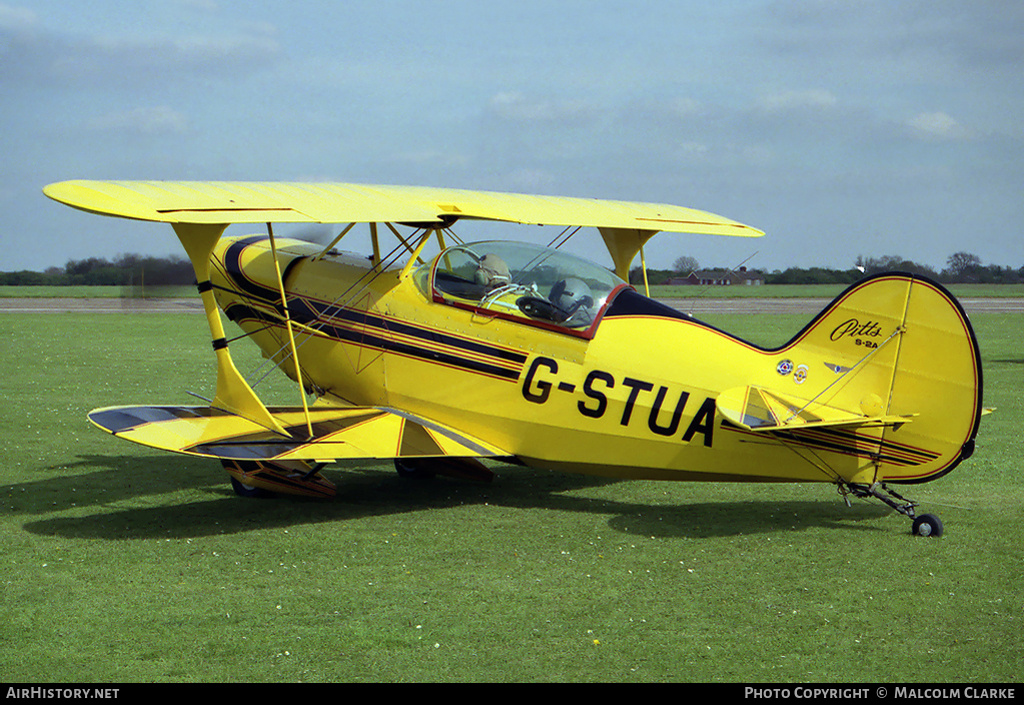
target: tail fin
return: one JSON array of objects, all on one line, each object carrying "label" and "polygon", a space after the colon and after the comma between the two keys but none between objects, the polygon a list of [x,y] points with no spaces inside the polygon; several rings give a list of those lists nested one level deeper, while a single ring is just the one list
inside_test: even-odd
[{"label": "tail fin", "polygon": [[[945,474],[972,454],[982,408],[982,368],[975,334],[959,302],[943,286],[915,274],[890,273],[873,276],[847,289],[780,351],[779,374],[791,372],[797,386],[785,386],[785,396],[806,400],[808,409],[841,409],[846,415],[844,428],[808,429],[802,442],[815,437],[822,449],[843,439],[856,456],[870,460],[842,473],[847,481],[870,483],[877,481],[908,483],[929,481]],[[866,420],[884,420],[853,428],[849,416],[859,414]]]}]

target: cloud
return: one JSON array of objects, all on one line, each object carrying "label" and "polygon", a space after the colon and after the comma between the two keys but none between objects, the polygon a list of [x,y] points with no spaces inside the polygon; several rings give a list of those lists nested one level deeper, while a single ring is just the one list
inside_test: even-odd
[{"label": "cloud", "polygon": [[269,31],[212,35],[134,38],[82,33],[67,34],[50,30],[41,25],[33,12],[0,3],[0,83],[25,85],[35,88],[45,85],[80,88],[102,86],[122,89],[160,81],[164,84],[197,76],[223,80],[236,78],[270,66],[282,56],[281,46]]},{"label": "cloud", "polygon": [[912,128],[914,135],[926,139],[946,141],[957,141],[969,138],[971,133],[956,120],[944,112],[938,112],[922,113],[907,121],[908,126]]},{"label": "cloud", "polygon": [[269,65],[279,54],[280,48],[276,41],[268,37],[254,37],[238,36],[214,37],[195,36],[183,38],[128,39],[99,37],[64,45],[61,52],[51,63],[52,75],[60,79],[101,81],[116,80],[120,83],[133,78],[137,80],[166,80],[198,75],[208,78],[226,78],[249,73]]},{"label": "cloud", "polygon": [[185,115],[166,106],[139,108],[126,111],[108,113],[92,120],[88,126],[93,130],[103,132],[125,132],[145,136],[174,135],[183,134],[188,130],[189,122]]},{"label": "cloud", "polygon": [[797,110],[830,108],[835,106],[838,102],[836,96],[827,90],[814,89],[800,91],[792,90],[779,92],[765,96],[760,101],[760,107],[769,112],[779,112]]},{"label": "cloud", "polygon": [[211,14],[219,10],[219,3],[215,0],[177,0],[183,7],[197,10]]},{"label": "cloud", "polygon": [[33,30],[38,22],[38,16],[32,11],[26,8],[16,7],[0,3],[0,29],[17,32],[22,32]]},{"label": "cloud", "polygon": [[538,100],[516,92],[503,92],[492,96],[488,107],[491,114],[501,119],[515,122],[534,123],[559,123],[572,124],[581,120],[588,121],[594,117],[595,111],[593,106],[581,100],[559,99]]},{"label": "cloud", "polygon": [[777,0],[757,8],[752,15],[759,24],[758,54],[778,72],[796,71],[807,77],[844,84],[851,92],[874,93],[880,88],[901,89],[905,92],[942,90],[954,95],[962,93],[971,81],[994,83],[1000,80],[1019,86],[1021,62],[1024,58],[1024,4],[1016,0],[931,0],[924,2],[909,0]]}]

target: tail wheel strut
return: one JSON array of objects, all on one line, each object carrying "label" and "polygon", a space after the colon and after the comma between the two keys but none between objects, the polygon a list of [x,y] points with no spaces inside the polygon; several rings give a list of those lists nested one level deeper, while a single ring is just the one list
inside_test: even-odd
[{"label": "tail wheel strut", "polygon": [[849,506],[849,495],[860,498],[875,498],[912,520],[912,535],[938,537],[943,534],[943,526],[941,520],[933,514],[923,514],[918,516],[916,512],[917,502],[909,500],[890,488],[884,482],[877,482],[870,485],[847,483],[840,483],[839,490]]}]

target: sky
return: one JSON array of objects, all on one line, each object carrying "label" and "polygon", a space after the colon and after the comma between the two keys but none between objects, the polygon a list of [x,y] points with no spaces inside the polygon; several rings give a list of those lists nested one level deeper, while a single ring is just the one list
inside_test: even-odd
[{"label": "sky", "polygon": [[[670,203],[714,212],[766,231],[759,239],[660,234],[646,246],[648,266],[666,269],[681,254],[709,266],[850,268],[858,257],[899,256],[940,270],[955,251],[975,253],[986,264],[1024,266],[1024,3],[1019,0],[628,0],[344,0],[0,0],[0,271],[39,270],[92,256],[182,254],[170,226],[104,218],[69,209],[42,196],[43,185],[69,179],[118,179],[321,181],[433,186]],[[577,252],[601,262],[607,259],[597,235],[573,241]],[[455,226],[463,238],[476,239],[470,225]]]}]

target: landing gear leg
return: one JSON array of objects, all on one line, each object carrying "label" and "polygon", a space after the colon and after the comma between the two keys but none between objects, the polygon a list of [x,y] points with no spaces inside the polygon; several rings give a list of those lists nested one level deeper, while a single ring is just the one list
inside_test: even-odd
[{"label": "landing gear leg", "polygon": [[230,476],[234,490],[239,496],[265,498],[282,494],[321,498],[332,498],[335,494],[335,486],[318,472],[323,465],[312,465],[302,461],[257,461],[223,460],[222,464]]},{"label": "landing gear leg", "polygon": [[916,515],[917,502],[908,500],[880,481],[870,485],[845,483],[839,484],[839,490],[849,506],[849,494],[861,498],[872,497],[881,501],[900,513],[913,520],[912,529],[913,535],[938,537],[942,535],[943,529],[941,521],[933,514]]},{"label": "landing gear leg", "polygon": [[475,458],[429,457],[421,458],[396,458],[394,462],[396,470],[401,477],[416,479],[430,479],[437,475],[443,475],[459,479],[491,483],[495,474]]}]

